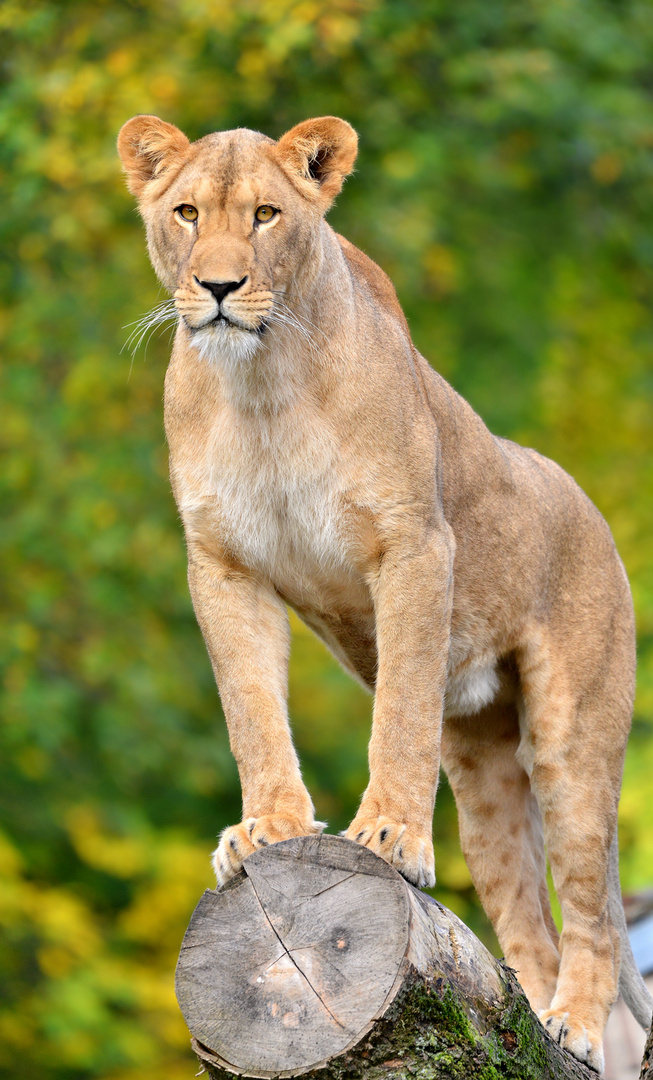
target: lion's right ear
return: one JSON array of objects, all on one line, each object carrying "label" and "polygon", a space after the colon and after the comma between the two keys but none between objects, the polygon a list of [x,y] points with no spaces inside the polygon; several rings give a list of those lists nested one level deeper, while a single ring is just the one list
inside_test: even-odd
[{"label": "lion's right ear", "polygon": [[180,165],[190,145],[189,140],[178,128],[152,115],[138,115],[125,123],[119,133],[117,143],[118,151],[127,175],[127,183],[130,191],[138,197],[147,183],[164,175],[167,170]]}]

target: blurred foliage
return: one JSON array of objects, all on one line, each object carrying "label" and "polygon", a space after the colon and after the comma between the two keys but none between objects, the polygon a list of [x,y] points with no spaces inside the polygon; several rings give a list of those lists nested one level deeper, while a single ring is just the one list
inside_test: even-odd
[{"label": "blurred foliage", "polygon": [[[539,447],[572,472],[609,519],[632,580],[640,640],[640,687],[622,805],[622,873],[626,889],[650,884],[653,861],[653,576],[649,538],[653,532],[651,306],[653,290],[653,21],[647,0],[299,0],[5,0],[0,7],[0,162],[2,186],[0,285],[3,602],[0,776],[0,917],[5,943],[0,959],[0,1077],[63,1080],[182,1080],[195,1072],[172,992],[173,959],[201,889],[212,884],[207,857],[218,829],[239,818],[239,790],[205,650],[188,600],[181,530],[167,483],[160,400],[168,342],[155,339],[132,360],[121,350],[131,323],[160,298],[132,201],[120,179],[114,144],[119,125],[136,112],[156,112],[196,137],[219,128],[249,125],[275,137],[306,116],[331,113],[347,117],[362,135],[359,164],[330,220],[393,276],[419,347],[498,432]],[[295,620],[290,698],[296,739],[318,812],[335,830],[347,824],[365,782],[370,703]],[[435,819],[439,896],[489,940],[459,849],[451,797],[443,781]]]}]

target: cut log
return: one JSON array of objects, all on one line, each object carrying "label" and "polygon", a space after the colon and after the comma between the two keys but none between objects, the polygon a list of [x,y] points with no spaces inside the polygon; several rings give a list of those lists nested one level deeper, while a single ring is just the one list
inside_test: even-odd
[{"label": "cut log", "polygon": [[348,1076],[408,1078],[417,1074],[421,1080],[455,1077],[495,1080],[499,1077],[596,1079],[596,1075],[551,1041],[531,1010],[512,971],[492,957],[470,930],[446,908],[409,885],[396,871],[369,850],[338,836],[297,838],[259,850],[245,861],[242,872],[221,890],[205,892],[192,917],[181,947],[176,979],[177,999],[192,1036],[192,1047],[212,1080],[227,1080],[231,1074],[264,1078],[299,1076],[320,1069],[320,1080],[340,1080]]},{"label": "cut log", "polygon": [[640,1080],[653,1080],[653,1023],[648,1034],[644,1052],[640,1076]]}]

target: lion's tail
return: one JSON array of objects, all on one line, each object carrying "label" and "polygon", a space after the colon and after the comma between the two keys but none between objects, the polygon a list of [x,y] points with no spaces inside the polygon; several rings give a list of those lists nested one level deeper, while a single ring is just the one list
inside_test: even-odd
[{"label": "lion's tail", "polygon": [[619,981],[619,989],[628,1007],[639,1024],[646,1030],[650,1028],[653,1011],[653,1002],[635,961],[630,943],[622,901],[619,874],[618,840],[616,829],[610,849],[608,881],[609,895],[609,911],[611,920],[619,933],[621,941],[621,959]]}]

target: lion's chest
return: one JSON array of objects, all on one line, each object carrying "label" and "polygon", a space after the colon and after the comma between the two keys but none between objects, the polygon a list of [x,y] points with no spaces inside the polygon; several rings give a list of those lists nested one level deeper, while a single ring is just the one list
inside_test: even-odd
[{"label": "lion's chest", "polygon": [[335,501],[330,478],[319,470],[307,470],[294,474],[277,463],[262,464],[258,470],[224,469],[216,475],[214,491],[219,508],[221,531],[228,546],[247,566],[263,572],[277,585],[283,584],[288,576],[311,577],[315,568],[342,561],[335,520]]},{"label": "lion's chest", "polygon": [[221,540],[244,565],[267,576],[277,588],[291,596],[309,587],[314,580],[347,574],[344,544],[338,524],[338,446],[323,425],[306,423],[295,425],[278,420],[274,423],[218,425],[203,451],[202,488],[215,504],[215,519]]}]

